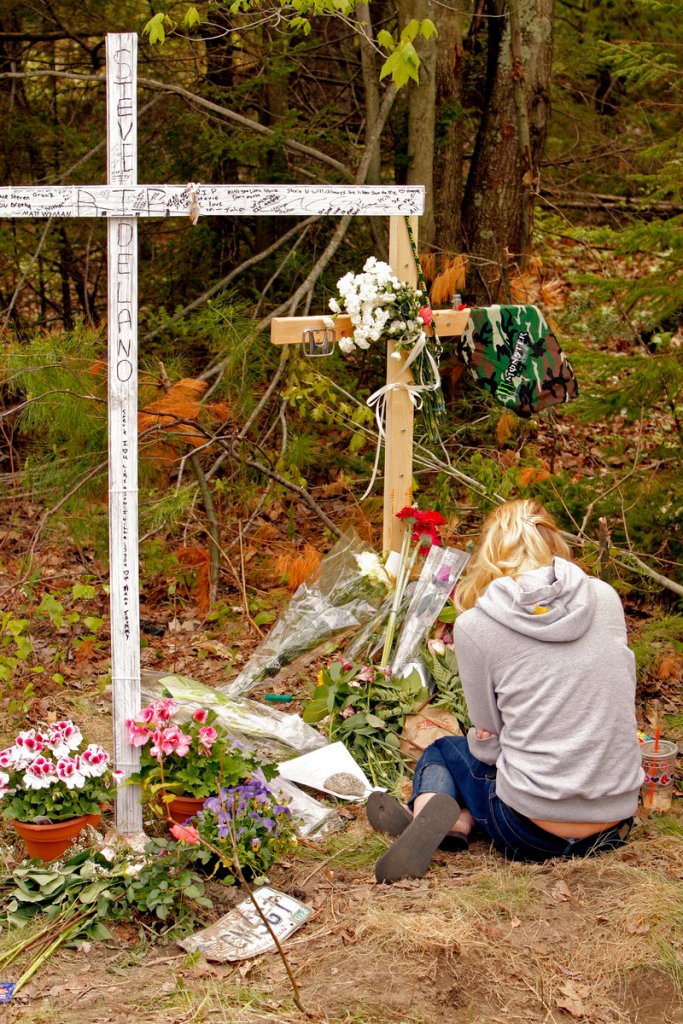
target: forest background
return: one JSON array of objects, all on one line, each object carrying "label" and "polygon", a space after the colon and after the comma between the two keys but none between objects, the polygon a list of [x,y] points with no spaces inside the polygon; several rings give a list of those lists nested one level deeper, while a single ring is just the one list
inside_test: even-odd
[{"label": "forest background", "polygon": [[[139,32],[139,182],[424,184],[428,207],[420,222],[420,252],[434,307],[448,306],[457,292],[469,303],[534,302],[548,317],[580,380],[581,399],[523,421],[489,401],[464,372],[447,338],[441,365],[447,406],[441,448],[429,444],[416,421],[415,497],[446,516],[445,540],[460,546],[475,541],[482,517],[501,498],[532,495],[545,502],[576,540],[578,557],[620,589],[638,662],[639,725],[682,738],[683,380],[681,3],[656,0],[458,0],[452,3],[239,0],[192,5],[5,0],[0,10],[0,183],[5,184],[105,183],[104,34]],[[340,276],[387,252],[387,224],[380,218],[221,218],[140,223],[140,504],[142,665],[221,684],[231,678],[340,530],[348,525],[381,546],[381,485],[363,502],[378,438],[364,398],[385,380],[384,351],[308,360],[298,347],[278,349],[268,341],[271,316],[324,312]],[[0,613],[0,677],[7,729],[57,713],[102,718],[108,743],[106,335],[106,242],[103,222],[5,220],[0,230]],[[295,871],[339,941],[307,966],[341,1021],[350,996],[332,965],[358,941],[352,971],[360,1021],[380,1019],[437,1020],[453,999],[445,986],[417,1013],[367,967],[377,942],[389,944],[417,973],[449,978],[452,950],[460,942],[458,968],[482,1014],[462,1008],[467,1020],[640,1020],[638,1006],[654,1021],[674,1020],[681,1006],[680,823],[652,828],[632,857],[604,866],[522,873],[480,855],[444,868],[452,885],[421,930],[396,893],[389,917],[364,918],[372,846],[361,832],[334,865]],[[148,1019],[199,1019],[217,978],[189,968],[191,994],[180,983],[147,1009]],[[122,960],[139,968],[139,1000],[169,980],[130,949]],[[93,1022],[99,1011],[77,986],[80,955],[57,979]],[[277,992],[280,981],[269,966],[245,968],[236,983]],[[339,918],[326,916],[341,878],[351,894]],[[444,932],[442,923],[462,896],[465,918]],[[260,1003],[258,1020],[288,1018]],[[295,695],[309,691],[303,678],[287,680]],[[119,1005],[125,1011],[137,985],[128,984]],[[481,963],[500,984],[482,986]],[[654,1008],[646,1000],[656,987],[663,994]]]}]

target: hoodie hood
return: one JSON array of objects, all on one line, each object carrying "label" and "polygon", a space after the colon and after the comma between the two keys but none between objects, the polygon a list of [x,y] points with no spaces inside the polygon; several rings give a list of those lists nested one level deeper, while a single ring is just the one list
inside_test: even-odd
[{"label": "hoodie hood", "polygon": [[491,618],[514,631],[543,641],[564,642],[578,639],[587,631],[594,617],[596,598],[590,579],[578,566],[556,556],[552,564],[529,572],[517,578],[503,577],[491,582],[475,606]]}]

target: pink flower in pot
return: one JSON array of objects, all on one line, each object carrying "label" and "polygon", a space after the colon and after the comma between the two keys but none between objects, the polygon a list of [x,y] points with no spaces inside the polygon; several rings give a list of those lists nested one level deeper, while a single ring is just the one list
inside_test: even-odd
[{"label": "pink flower in pot", "polygon": [[32,789],[36,790],[50,787],[56,781],[58,776],[56,765],[50,760],[40,755],[26,768],[23,778],[23,785],[28,789]]},{"label": "pink flower in pot", "polygon": [[98,778],[106,773],[110,760],[108,752],[103,748],[96,744],[89,744],[80,756],[80,767],[82,774],[87,777]]},{"label": "pink flower in pot", "polygon": [[63,757],[57,763],[56,768],[56,772],[58,779],[64,782],[68,789],[82,788],[85,782],[86,776],[81,770],[80,757],[75,758]]},{"label": "pink flower in pot", "polygon": [[[210,726],[203,726],[199,731],[199,740],[200,748],[203,747],[208,752],[216,741],[218,736],[216,729]],[[202,753],[201,748],[199,753]]]},{"label": "pink flower in pot", "polygon": [[78,748],[83,741],[83,737],[79,728],[71,720],[64,720],[53,724],[50,728],[48,735],[45,739],[46,744],[56,757],[65,757]]}]

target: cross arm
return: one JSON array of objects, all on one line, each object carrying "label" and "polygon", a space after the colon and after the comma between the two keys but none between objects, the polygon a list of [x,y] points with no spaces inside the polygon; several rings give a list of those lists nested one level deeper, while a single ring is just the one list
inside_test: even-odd
[{"label": "cross arm", "polygon": [[[306,317],[286,317],[274,318],[271,322],[271,342],[276,345],[295,344],[302,342],[303,331],[307,329],[320,329],[324,327],[323,316],[308,316]],[[459,310],[447,310],[433,310],[433,318],[440,337],[461,336],[469,319],[469,309]],[[335,339],[352,336],[353,331],[350,317],[342,314],[337,316],[334,322]],[[426,333],[432,333],[429,328]]]},{"label": "cross arm", "polygon": [[115,181],[107,185],[77,186],[0,186],[0,217],[158,217],[200,215],[340,216],[345,215],[383,216],[388,214],[413,215],[421,213],[424,205],[424,187],[418,186],[211,185],[119,184]]}]

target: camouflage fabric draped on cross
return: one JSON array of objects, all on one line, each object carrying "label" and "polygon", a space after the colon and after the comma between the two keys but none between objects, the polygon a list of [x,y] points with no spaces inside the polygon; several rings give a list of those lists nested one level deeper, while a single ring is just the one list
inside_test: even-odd
[{"label": "camouflage fabric draped on cross", "polygon": [[578,383],[571,366],[541,312],[532,305],[473,307],[466,329],[458,343],[458,353],[474,377],[499,403],[525,418],[549,406],[573,400],[579,393]]}]

